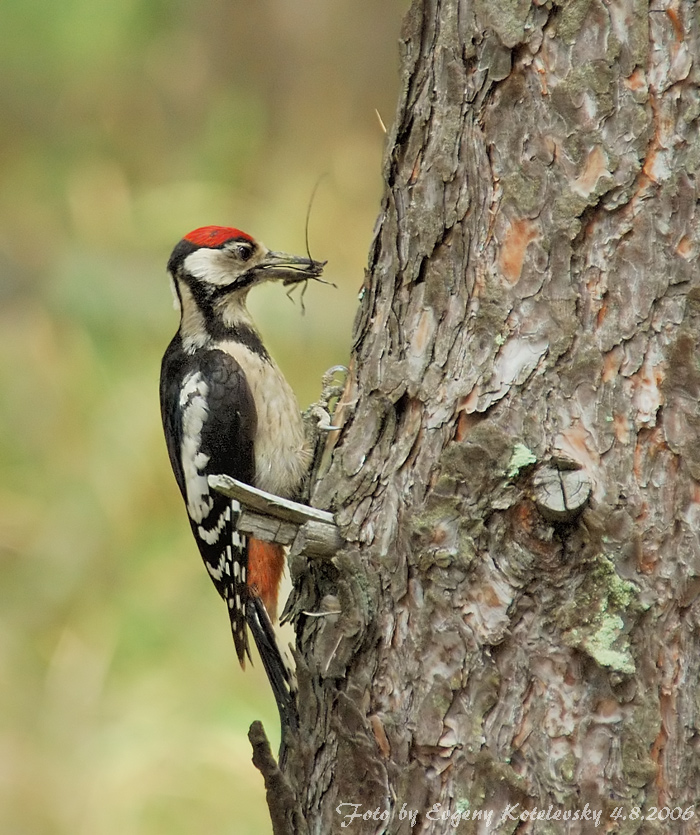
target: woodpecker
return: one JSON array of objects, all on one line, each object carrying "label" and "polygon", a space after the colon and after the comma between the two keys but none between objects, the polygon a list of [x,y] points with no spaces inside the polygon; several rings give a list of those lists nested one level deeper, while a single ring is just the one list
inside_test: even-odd
[{"label": "woodpecker", "polygon": [[210,489],[207,479],[210,474],[226,474],[251,485],[286,498],[295,498],[300,492],[313,455],[295,395],[264,345],[245,304],[253,286],[273,279],[288,284],[320,277],[325,263],[269,250],[244,232],[231,227],[207,226],[191,231],[175,247],[167,265],[181,322],[163,357],[160,384],[161,413],[169,457],[204,564],[216,588],[227,605],[237,656],[242,667],[250,654],[247,625],[253,634],[279,707],[283,724],[294,714],[289,673],[279,651],[273,630],[284,560],[283,547],[245,536],[237,530],[241,504]]}]

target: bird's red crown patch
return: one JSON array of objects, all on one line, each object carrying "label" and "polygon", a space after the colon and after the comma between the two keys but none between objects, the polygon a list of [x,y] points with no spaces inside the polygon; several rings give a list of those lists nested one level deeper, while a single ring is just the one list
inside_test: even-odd
[{"label": "bird's red crown patch", "polygon": [[252,237],[238,229],[230,227],[214,226],[205,226],[192,231],[185,236],[185,240],[198,246],[211,247],[217,247],[232,239],[241,238],[252,241]]}]

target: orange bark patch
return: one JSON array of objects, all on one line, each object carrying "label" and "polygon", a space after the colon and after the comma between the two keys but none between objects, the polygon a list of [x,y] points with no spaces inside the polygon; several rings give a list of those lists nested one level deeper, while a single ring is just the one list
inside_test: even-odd
[{"label": "orange bark patch", "polygon": [[511,284],[515,284],[521,276],[526,251],[529,244],[540,237],[538,223],[526,218],[522,218],[512,222],[506,234],[499,258],[499,266],[502,274]]},{"label": "orange bark patch", "polygon": [[388,759],[391,752],[390,744],[383,725],[380,719],[375,713],[369,716],[371,727],[378,747],[384,758]]},{"label": "orange bark patch", "polygon": [[624,80],[625,86],[630,90],[635,92],[646,88],[646,81],[644,73],[640,68],[636,68],[629,77]]},{"label": "orange bark patch", "polygon": [[431,539],[431,544],[436,545],[440,545],[444,543],[447,539],[448,535],[448,531],[445,527],[438,523],[434,529]]},{"label": "orange bark patch", "polygon": [[677,9],[672,6],[666,9],[666,13],[673,26],[675,36],[677,41],[681,42],[684,37],[683,25],[678,14]]},{"label": "orange bark patch", "polygon": [[418,321],[413,342],[413,353],[420,355],[424,353],[429,340],[433,335],[435,331],[435,321],[433,312],[429,309],[425,309],[421,314]]},{"label": "orange bark patch", "polygon": [[473,426],[480,422],[484,419],[484,415],[476,412],[476,408],[480,392],[480,388],[477,384],[466,397],[461,398],[458,404],[458,412],[455,439],[462,442]]},{"label": "orange bark patch", "polygon": [[607,722],[620,721],[622,717],[620,706],[616,699],[608,698],[606,699],[601,699],[596,706],[595,711],[600,721]]},{"label": "orange bark patch", "polygon": [[614,424],[614,430],[617,441],[625,445],[629,443],[630,431],[630,426],[628,418],[625,414],[615,413],[613,417]]},{"label": "orange bark patch", "polygon": [[574,181],[572,189],[581,196],[588,197],[595,188],[598,181],[602,176],[609,173],[607,166],[607,156],[600,146],[595,146],[589,154],[587,158],[582,172]]},{"label": "orange bark patch", "polygon": [[535,63],[535,69],[538,74],[541,90],[541,94],[544,96],[548,96],[547,71],[541,64]]},{"label": "orange bark patch", "polygon": [[477,425],[483,421],[485,417],[483,413],[460,411],[458,416],[455,434],[455,440],[459,442],[464,440],[473,427]]},{"label": "orange bark patch", "polygon": [[658,182],[657,178],[654,173],[658,152],[655,148],[647,154],[642,170],[645,176],[654,183]]},{"label": "orange bark patch", "polygon": [[455,436],[455,440],[459,442],[463,441],[468,433],[468,432],[471,427],[471,422],[470,417],[466,412],[462,411],[458,415]]},{"label": "orange bark patch", "polygon": [[284,550],[282,545],[251,538],[248,543],[248,587],[261,599],[272,621],[276,620],[279,589],[284,566]]},{"label": "orange bark patch", "polygon": [[591,473],[596,469],[599,461],[599,455],[589,448],[588,443],[590,436],[586,429],[579,421],[575,421],[573,424],[559,434],[556,446],[560,451],[579,463]]},{"label": "orange bark patch", "polygon": [[512,513],[517,526],[527,535],[531,534],[535,526],[535,519],[533,509],[529,503],[524,502],[520,502],[513,507]]},{"label": "orange bark patch", "polygon": [[694,253],[694,248],[691,240],[687,236],[683,236],[679,242],[676,248],[676,252],[682,257],[688,259],[692,257]]},{"label": "orange bark patch", "polygon": [[654,552],[640,552],[638,560],[638,569],[642,574],[649,575],[653,573],[656,568],[658,561],[658,554],[655,550]]},{"label": "orange bark patch", "polygon": [[608,304],[604,298],[596,316],[596,326],[600,328],[608,312]]},{"label": "orange bark patch", "polygon": [[602,382],[607,383],[613,381],[616,377],[619,371],[623,350],[618,346],[615,347],[604,355],[602,378]]},{"label": "orange bark patch", "polygon": [[482,592],[481,599],[488,607],[496,609],[500,608],[502,601],[497,589],[492,586],[484,585],[481,589]]},{"label": "orange bark patch", "polygon": [[541,522],[541,516],[532,503],[528,501],[523,501],[514,506],[511,511],[511,516],[514,539],[542,558],[553,558],[557,556],[560,550],[559,544],[548,539],[542,539],[538,531],[538,527]]}]

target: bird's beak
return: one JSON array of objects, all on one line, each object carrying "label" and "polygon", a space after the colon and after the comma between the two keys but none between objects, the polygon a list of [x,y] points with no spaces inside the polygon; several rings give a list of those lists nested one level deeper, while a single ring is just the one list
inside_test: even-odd
[{"label": "bird's beak", "polygon": [[311,259],[278,252],[268,252],[264,258],[254,269],[260,273],[260,278],[271,280],[282,280],[284,285],[292,284],[310,279],[318,279],[322,273],[326,262],[319,262]]}]

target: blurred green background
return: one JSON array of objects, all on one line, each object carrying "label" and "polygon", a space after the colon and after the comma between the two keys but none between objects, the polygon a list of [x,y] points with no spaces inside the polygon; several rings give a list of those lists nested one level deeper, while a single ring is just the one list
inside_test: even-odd
[{"label": "blurred green background", "polygon": [[161,434],[157,395],[160,356],[177,326],[164,266],[173,244],[190,229],[207,224],[238,225],[273,248],[303,253],[305,211],[315,183],[325,173],[312,208],[309,233],[312,256],[330,261],[326,272],[339,289],[310,284],[304,313],[277,287],[262,288],[250,302],[262,331],[304,405],[316,398],[323,369],[347,359],[352,320],[379,203],[384,139],[375,111],[390,125],[397,95],[397,40],[406,1],[239,0],[62,0],[3,0],[0,18],[0,834],[6,835],[174,835],[270,832],[261,777],[250,762],[247,726],[260,717],[277,744],[279,720],[259,664],[243,676],[236,663],[225,611],[200,562],[169,467]]}]

